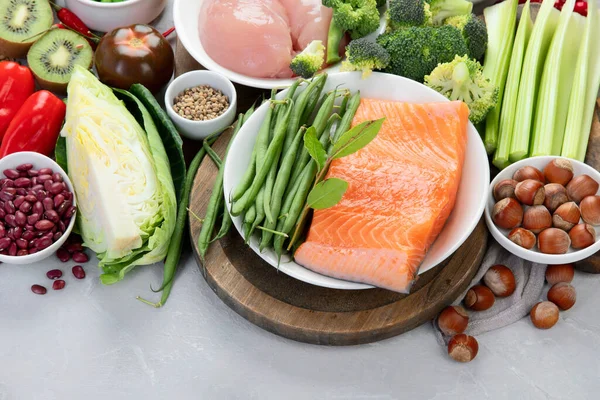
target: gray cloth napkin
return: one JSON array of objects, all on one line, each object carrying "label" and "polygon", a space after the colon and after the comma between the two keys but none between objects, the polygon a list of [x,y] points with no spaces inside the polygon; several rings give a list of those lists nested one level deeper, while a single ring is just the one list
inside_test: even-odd
[{"label": "gray cloth napkin", "polygon": [[[514,273],[516,280],[516,290],[511,296],[504,298],[496,298],[495,304],[490,309],[483,311],[469,311],[469,323],[465,333],[472,336],[476,336],[486,332],[498,329],[513,323],[528,315],[532,307],[540,300],[544,287],[546,265],[529,262],[511,254],[490,238],[492,243],[484,257],[479,270],[469,286],[469,288],[481,282],[484,275],[491,266],[498,264],[506,265]],[[441,345],[447,345],[450,338],[442,334],[434,319],[433,324],[436,338]],[[453,304],[460,305],[468,289],[459,296]]]}]

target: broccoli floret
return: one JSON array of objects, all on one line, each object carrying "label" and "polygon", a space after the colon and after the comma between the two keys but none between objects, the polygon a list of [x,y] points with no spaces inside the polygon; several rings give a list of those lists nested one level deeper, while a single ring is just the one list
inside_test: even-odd
[{"label": "broccoli floret", "polygon": [[457,54],[467,54],[467,47],[459,30],[451,26],[443,26],[438,28],[430,27],[413,27],[384,34],[378,37],[377,41],[390,55],[390,63],[383,71],[390,73],[403,76],[423,83],[424,76],[428,74],[440,63],[452,61]]},{"label": "broccoli floret", "polygon": [[467,0],[427,0],[430,5],[430,12],[431,10],[434,25],[442,25],[443,21],[448,18],[459,15],[464,15],[471,14],[473,6],[473,3]]},{"label": "broccoli floret", "polygon": [[339,54],[339,45],[345,33],[349,32],[352,39],[356,39],[361,38],[377,30],[380,23],[380,17],[376,0],[322,0],[323,5],[333,9],[333,15],[329,29],[327,47],[327,63],[333,63],[339,61],[341,58]]},{"label": "broccoli floret", "polygon": [[438,65],[428,76],[425,76],[425,84],[451,100],[460,100],[468,105],[470,112],[469,119],[475,124],[483,121],[490,110],[495,107],[498,97],[498,87],[492,84],[490,80],[484,77],[482,65],[477,61],[470,59],[466,56],[456,56],[453,61]]},{"label": "broccoli floret", "polygon": [[342,62],[341,71],[362,71],[362,75],[363,79],[369,76],[373,69],[381,70],[387,67],[389,63],[390,57],[388,53],[383,47],[376,43],[365,38],[362,38],[351,41],[346,48],[346,60]]},{"label": "broccoli floret", "polygon": [[455,27],[461,31],[467,45],[469,51],[468,53],[470,57],[478,60],[482,59],[487,47],[488,37],[486,25],[482,19],[478,18],[473,14],[462,15],[451,17],[445,20],[444,23]]},{"label": "broccoli floret", "polygon": [[291,70],[297,75],[307,79],[312,77],[316,72],[320,70],[325,60],[325,46],[323,45],[321,40],[313,40],[303,51],[295,56],[290,63]]},{"label": "broccoli floret", "polygon": [[387,26],[386,29],[388,32],[399,29],[415,26],[426,26],[432,24],[432,16],[429,4],[424,0],[390,0],[389,7],[386,13]]}]

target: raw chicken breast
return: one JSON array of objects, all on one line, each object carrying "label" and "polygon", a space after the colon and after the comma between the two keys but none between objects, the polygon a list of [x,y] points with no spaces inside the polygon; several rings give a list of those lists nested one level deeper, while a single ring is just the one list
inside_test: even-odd
[{"label": "raw chicken breast", "polygon": [[205,0],[199,18],[199,33],[201,42],[208,55],[218,64],[235,72],[253,77],[268,78],[290,78],[293,74],[289,66],[294,53],[288,17],[285,9],[278,0]]},{"label": "raw chicken breast", "polygon": [[294,49],[301,52],[312,40],[321,40],[326,46],[329,27],[332,16],[332,9],[322,5],[322,0],[280,0],[287,12],[289,19]]}]

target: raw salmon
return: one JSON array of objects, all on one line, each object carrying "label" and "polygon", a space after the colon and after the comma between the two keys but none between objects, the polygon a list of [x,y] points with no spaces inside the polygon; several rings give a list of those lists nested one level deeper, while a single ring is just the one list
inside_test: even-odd
[{"label": "raw salmon", "polygon": [[366,283],[398,292],[408,293],[426,253],[442,229],[453,208],[461,176],[467,140],[468,108],[463,102],[415,104],[367,99],[362,99],[352,124],[387,117],[377,137],[364,148],[353,154],[333,162],[327,176],[341,178],[349,183],[348,189],[340,202],[331,208],[315,211],[306,242],[301,245],[295,254],[296,262],[316,272],[341,279]]}]

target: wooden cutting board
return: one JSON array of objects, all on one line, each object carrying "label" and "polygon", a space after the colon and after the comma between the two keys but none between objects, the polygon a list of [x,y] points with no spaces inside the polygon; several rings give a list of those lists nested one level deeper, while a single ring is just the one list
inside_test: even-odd
[{"label": "wooden cutting board", "polygon": [[[217,296],[239,314],[253,323],[273,333],[295,340],[314,344],[347,345],[366,343],[388,338],[410,330],[432,319],[466,289],[478,268],[485,251],[488,237],[486,225],[481,221],[466,242],[445,262],[420,276],[409,295],[404,295],[381,289],[349,291],[324,288],[305,283],[283,274],[265,262],[247,246],[234,228],[228,236],[210,246],[204,261],[200,259],[196,243],[202,224],[190,213],[189,223],[193,251],[204,277]],[[191,195],[190,209],[195,215],[203,216],[211,193],[217,169],[210,158],[206,157],[196,176]],[[201,68],[178,42],[176,54],[176,75]],[[236,85],[240,112],[246,109],[265,92]],[[218,154],[223,155],[232,132],[228,131],[212,146]],[[200,146],[199,142],[185,141],[184,146],[190,158]]]}]

